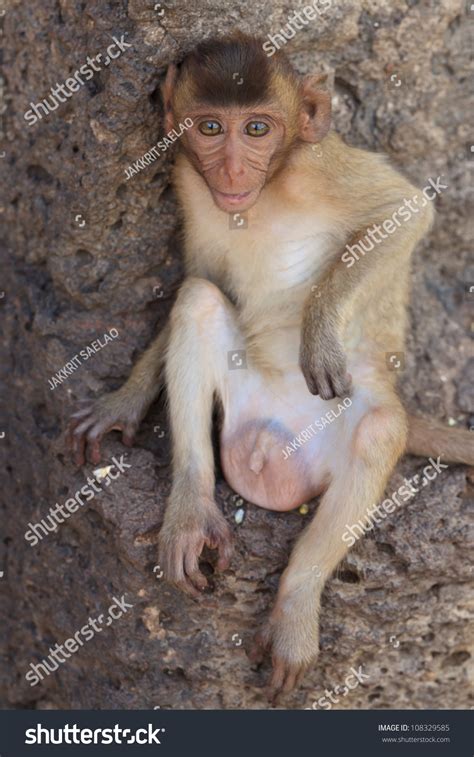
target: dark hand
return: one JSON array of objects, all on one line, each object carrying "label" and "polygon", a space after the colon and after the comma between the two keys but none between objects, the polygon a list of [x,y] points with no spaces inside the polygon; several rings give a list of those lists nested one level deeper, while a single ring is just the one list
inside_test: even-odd
[{"label": "dark hand", "polygon": [[310,392],[315,395],[319,394],[322,399],[329,400],[338,397],[343,398],[351,394],[351,376],[347,372],[346,360],[343,350],[337,337],[331,327],[325,325],[320,320],[315,328],[314,319],[309,313],[303,324],[300,352],[300,366]]}]

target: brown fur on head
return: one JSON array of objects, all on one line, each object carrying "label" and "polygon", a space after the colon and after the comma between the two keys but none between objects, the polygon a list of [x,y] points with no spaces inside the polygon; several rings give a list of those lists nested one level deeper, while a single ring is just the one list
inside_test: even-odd
[{"label": "brown fur on head", "polygon": [[280,52],[270,59],[264,52],[262,40],[240,33],[221,39],[212,39],[202,43],[185,58],[180,67],[170,66],[163,88],[167,131],[190,117],[195,125],[182,136],[180,145],[197,171],[203,176],[216,204],[223,210],[245,210],[255,203],[265,183],[274,177],[286,162],[289,152],[301,141],[317,142],[324,137],[330,125],[330,95],[321,87],[322,77],[299,77],[284,54]]}]

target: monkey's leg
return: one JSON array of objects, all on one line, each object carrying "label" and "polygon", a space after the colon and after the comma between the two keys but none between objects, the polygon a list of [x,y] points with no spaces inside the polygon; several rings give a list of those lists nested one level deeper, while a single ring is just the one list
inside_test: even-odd
[{"label": "monkey's leg", "polygon": [[276,603],[267,625],[259,636],[257,646],[252,656],[256,661],[266,647],[272,650],[273,674],[270,686],[270,697],[275,697],[280,691],[289,692],[300,680],[305,670],[316,658],[318,653],[320,597],[326,580],[349,549],[342,537],[347,527],[366,515],[369,508],[377,503],[385,488],[388,477],[404,448],[406,436],[406,418],[396,398],[387,404],[371,406],[355,424],[351,438],[345,449],[334,450],[330,485],[322,499],[315,517],[298,541],[280,583]]},{"label": "monkey's leg", "polygon": [[[214,398],[218,396],[225,410],[228,403],[228,352],[242,348],[244,342],[238,332],[232,306],[218,288],[204,279],[189,278],[183,284],[171,314],[170,323],[171,328],[166,367],[166,377],[173,445],[173,483],[160,536],[159,560],[167,579],[195,596],[208,584],[197,563],[204,544],[219,550],[218,569],[226,569],[231,553],[230,531],[214,500],[214,462],[211,433]],[[246,381],[247,370],[240,370],[242,382]]]},{"label": "monkey's leg", "polygon": [[103,436],[111,430],[122,430],[122,441],[127,446],[131,446],[138,426],[153,401],[157,396],[161,388],[160,377],[165,360],[169,333],[169,323],[162,330],[136,364],[127,382],[118,390],[101,397],[94,402],[87,400],[82,408],[72,415],[69,430],[69,441],[77,465],[83,465],[87,454],[93,464],[99,463],[101,458],[100,444]]}]

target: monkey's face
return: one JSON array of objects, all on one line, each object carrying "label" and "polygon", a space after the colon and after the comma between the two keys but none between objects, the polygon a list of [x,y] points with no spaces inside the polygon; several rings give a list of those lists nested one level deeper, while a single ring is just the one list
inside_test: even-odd
[{"label": "monkey's face", "polygon": [[285,140],[285,126],[280,114],[269,109],[262,111],[231,109],[218,109],[189,113],[194,125],[186,133],[185,148],[195,167],[203,177],[215,203],[222,210],[226,212],[247,210],[255,204],[267,180],[275,171]]},{"label": "monkey's face", "polygon": [[[202,44],[184,60],[180,69],[171,63],[162,89],[166,132],[191,117],[193,125],[182,134],[178,148],[184,151],[195,169],[203,178],[215,204],[224,212],[246,211],[254,205],[266,183],[277,176],[284,167],[293,148],[299,141],[317,142],[325,136],[330,126],[330,94],[321,89],[320,84],[326,77],[308,75],[301,81],[287,61],[274,59],[270,62],[259,40],[238,39],[228,44],[217,41]],[[242,80],[234,81],[237,74]]]}]

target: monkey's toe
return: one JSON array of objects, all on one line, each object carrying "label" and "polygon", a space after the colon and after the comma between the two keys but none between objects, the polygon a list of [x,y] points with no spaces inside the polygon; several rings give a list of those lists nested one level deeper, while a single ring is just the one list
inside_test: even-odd
[{"label": "monkey's toe", "polygon": [[255,636],[250,650],[248,653],[248,657],[251,663],[256,665],[260,665],[263,661],[268,650],[269,644],[269,640],[265,634],[266,633],[259,631]]}]

